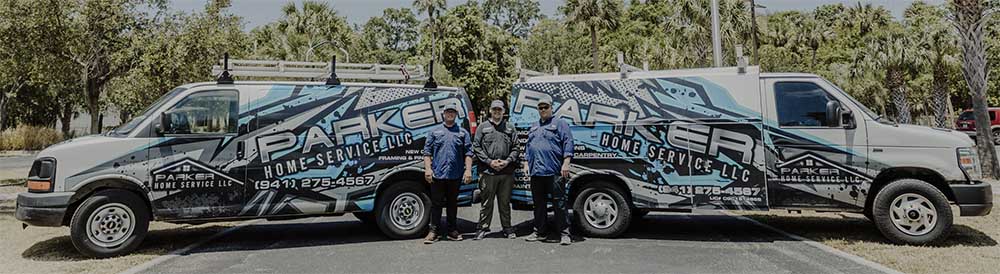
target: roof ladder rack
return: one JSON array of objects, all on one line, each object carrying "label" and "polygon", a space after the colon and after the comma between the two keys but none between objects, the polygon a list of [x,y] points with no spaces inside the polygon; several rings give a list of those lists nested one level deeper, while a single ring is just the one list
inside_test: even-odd
[{"label": "roof ladder rack", "polygon": [[554,75],[559,75],[559,71],[558,66],[553,67],[553,70],[551,74],[549,74],[532,70],[523,67],[521,59],[519,57],[515,59],[515,68],[518,73],[519,77],[519,81],[522,82],[526,81],[530,77],[547,76]]},{"label": "roof ladder rack", "polygon": [[212,75],[219,75],[220,84],[226,79],[232,84],[232,76],[274,78],[311,79],[327,79],[327,83],[335,83],[342,79],[395,81],[406,82],[412,80],[424,81],[429,79],[422,66],[416,65],[394,64],[358,63],[337,63],[334,56],[331,62],[307,62],[263,60],[228,59],[228,54],[219,64],[212,67]]},{"label": "roof ladder rack", "polygon": [[[233,84],[234,80],[231,75],[229,71],[229,56],[228,52],[224,53],[224,58],[222,62],[223,64],[223,68],[217,79],[217,84]],[[216,74],[214,67],[213,68],[213,74]]]}]

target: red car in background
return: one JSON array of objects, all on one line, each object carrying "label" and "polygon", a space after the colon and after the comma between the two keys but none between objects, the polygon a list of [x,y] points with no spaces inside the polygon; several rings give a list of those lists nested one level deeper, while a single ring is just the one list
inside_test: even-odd
[{"label": "red car in background", "polygon": [[[976,130],[973,110],[967,110],[959,115],[955,125],[955,129],[965,133],[972,137],[976,136]],[[1000,121],[998,113],[1000,113],[1000,108],[989,108],[988,111],[991,128],[991,132],[993,136],[994,144],[1000,145]]]}]

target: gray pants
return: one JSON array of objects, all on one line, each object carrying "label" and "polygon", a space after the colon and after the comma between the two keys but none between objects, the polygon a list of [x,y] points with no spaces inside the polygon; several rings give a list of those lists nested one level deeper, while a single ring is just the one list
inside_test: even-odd
[{"label": "gray pants", "polygon": [[491,175],[487,174],[483,174],[480,178],[479,187],[481,191],[482,199],[479,222],[479,230],[488,231],[490,227],[493,214],[493,203],[494,197],[496,197],[500,219],[504,232],[512,233],[511,218],[511,205],[510,201],[514,179],[512,174]]}]

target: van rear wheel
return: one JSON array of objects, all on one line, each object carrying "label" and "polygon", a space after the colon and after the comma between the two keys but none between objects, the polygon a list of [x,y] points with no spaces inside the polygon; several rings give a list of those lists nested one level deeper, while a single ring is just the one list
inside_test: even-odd
[{"label": "van rear wheel", "polygon": [[604,182],[597,182],[586,185],[584,189],[576,196],[573,209],[577,219],[577,223],[585,235],[595,237],[616,237],[623,233],[628,227],[632,219],[632,212],[631,208],[626,201],[622,191],[616,186],[612,184]]},{"label": "van rear wheel", "polygon": [[124,255],[136,249],[141,243],[148,229],[150,218],[150,211],[145,201],[135,194],[125,190],[116,189],[101,191],[83,201],[74,213],[70,222],[71,240],[75,248],[81,253],[89,257],[104,258]]},{"label": "van rear wheel", "polygon": [[873,220],[876,226],[883,235],[893,243],[913,245],[925,245],[940,239],[951,227],[953,219],[952,212],[947,199],[943,193],[931,184],[917,179],[902,179],[893,182],[881,189],[875,199],[873,206]]},{"label": "van rear wheel", "polygon": [[426,233],[430,216],[430,199],[423,186],[413,182],[401,182],[389,186],[378,200],[375,216],[376,222],[380,230],[387,236],[394,239],[407,239],[421,237]]}]

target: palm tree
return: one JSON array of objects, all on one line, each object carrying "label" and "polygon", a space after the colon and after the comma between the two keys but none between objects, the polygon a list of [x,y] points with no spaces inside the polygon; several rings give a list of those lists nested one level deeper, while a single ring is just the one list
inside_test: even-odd
[{"label": "palm tree", "polygon": [[619,0],[567,0],[566,5],[560,8],[567,17],[566,22],[570,24],[581,25],[588,29],[591,39],[591,43],[592,63],[594,72],[599,72],[600,68],[598,60],[598,30],[607,29],[613,30],[619,25],[623,3]]},{"label": "palm tree", "polygon": [[[951,21],[955,25],[962,50],[962,72],[971,94],[977,134],[977,144],[991,144],[993,137],[989,128],[990,124],[987,113],[986,89],[987,85],[986,78],[987,74],[986,49],[984,42],[984,28],[989,22],[989,16],[993,11],[991,6],[981,0],[951,0],[949,4]],[[997,157],[995,147],[991,145],[977,145],[977,149],[982,163],[984,177],[994,179],[1000,177],[1000,168]]]},{"label": "palm tree", "polygon": [[934,115],[934,127],[950,127],[951,123],[948,123],[948,117],[951,112],[950,108],[951,104],[949,91],[950,79],[949,75],[958,63],[955,55],[957,50],[954,30],[945,21],[945,10],[941,8],[917,1],[904,11],[904,22],[907,26],[908,32],[918,36],[917,45],[921,52],[920,56],[927,56],[927,58],[921,58],[922,65],[931,69],[933,78],[931,108]]},{"label": "palm tree", "polygon": [[907,97],[906,84],[910,77],[916,73],[917,67],[916,57],[912,48],[910,48],[911,41],[906,32],[897,25],[881,30],[868,45],[871,69],[881,69],[884,73],[884,84],[889,91],[890,99],[895,107],[896,122],[907,124],[911,122],[910,106]]},{"label": "palm tree", "polygon": [[447,9],[447,5],[446,0],[414,0],[412,4],[417,11],[422,12],[426,11],[428,16],[429,28],[431,30],[432,48],[432,59],[437,58],[436,35],[439,30],[435,22],[435,14],[440,14],[440,11]]}]

